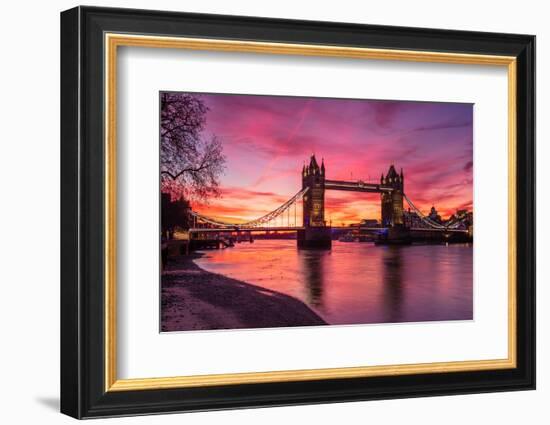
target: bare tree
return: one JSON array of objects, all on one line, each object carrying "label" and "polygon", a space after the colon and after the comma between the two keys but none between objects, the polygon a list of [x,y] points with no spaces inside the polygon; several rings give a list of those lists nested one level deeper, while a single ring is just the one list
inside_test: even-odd
[{"label": "bare tree", "polygon": [[226,160],[223,154],[222,144],[214,134],[210,139],[203,139],[203,134],[208,108],[199,97],[185,93],[162,93],[160,98],[161,106],[160,128],[161,148],[160,162],[162,191],[172,194],[173,198],[178,199],[182,196],[190,200],[195,199],[205,201],[209,197],[219,195],[219,177],[223,172]]}]

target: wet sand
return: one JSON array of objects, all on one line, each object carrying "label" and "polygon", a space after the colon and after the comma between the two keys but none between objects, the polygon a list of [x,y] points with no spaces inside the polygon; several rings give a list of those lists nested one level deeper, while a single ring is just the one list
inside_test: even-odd
[{"label": "wet sand", "polygon": [[259,328],[323,325],[327,323],[301,301],[284,294],[203,270],[191,260],[198,258],[201,254],[196,253],[188,256],[181,256],[171,260],[162,274],[161,315],[161,328],[163,332],[172,331]]}]

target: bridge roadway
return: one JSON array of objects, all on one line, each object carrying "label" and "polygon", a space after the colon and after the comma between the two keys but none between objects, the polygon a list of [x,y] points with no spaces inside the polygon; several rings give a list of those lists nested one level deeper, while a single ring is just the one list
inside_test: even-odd
[{"label": "bridge roadway", "polygon": [[[212,233],[235,232],[256,232],[279,231],[293,231],[304,230],[304,227],[280,226],[278,227],[259,227],[241,228],[237,227],[219,228],[193,228],[189,229],[189,233]],[[467,233],[469,230],[459,229],[439,229],[417,228],[410,228],[411,231],[439,232],[456,233]],[[386,230],[386,228],[373,227],[342,227],[333,226],[332,229],[349,230],[357,230],[355,229],[370,231],[379,231]]]},{"label": "bridge roadway", "polygon": [[212,233],[235,232],[256,232],[263,231],[261,232],[270,231],[294,231],[303,230],[304,227],[279,226],[277,227],[257,227],[241,228],[237,227],[217,228],[193,228],[189,229],[189,233]]}]

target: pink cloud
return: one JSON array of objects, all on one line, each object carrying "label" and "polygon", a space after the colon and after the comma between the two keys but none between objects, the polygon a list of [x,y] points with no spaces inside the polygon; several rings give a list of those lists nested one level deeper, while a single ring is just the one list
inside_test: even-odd
[{"label": "pink cloud", "polygon": [[[221,217],[226,214],[236,220],[245,220],[272,210],[295,194],[301,187],[301,167],[313,152],[320,159],[324,157],[328,179],[356,179],[377,181],[393,163],[398,170],[402,167],[405,174],[405,192],[426,213],[433,205],[445,215],[452,214],[457,208],[472,207],[473,156],[472,151],[472,106],[465,104],[284,97],[201,94],[209,108],[205,132],[221,138],[228,161],[226,174],[221,179],[222,197],[211,200],[208,205],[197,206],[204,214]],[[379,217],[379,200],[354,193],[327,193],[327,212],[333,220],[349,222],[354,220]]]}]

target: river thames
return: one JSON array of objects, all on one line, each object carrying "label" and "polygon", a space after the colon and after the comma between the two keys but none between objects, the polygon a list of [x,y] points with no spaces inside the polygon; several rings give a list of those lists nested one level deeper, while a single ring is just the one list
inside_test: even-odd
[{"label": "river thames", "polygon": [[376,246],[371,243],[333,241],[332,250],[298,250],[294,240],[255,240],[254,243],[239,243],[233,248],[208,251],[194,262],[205,270],[285,294],[302,301],[329,324],[351,324],[462,320],[471,320],[473,316],[473,245],[467,244],[392,246]]}]

